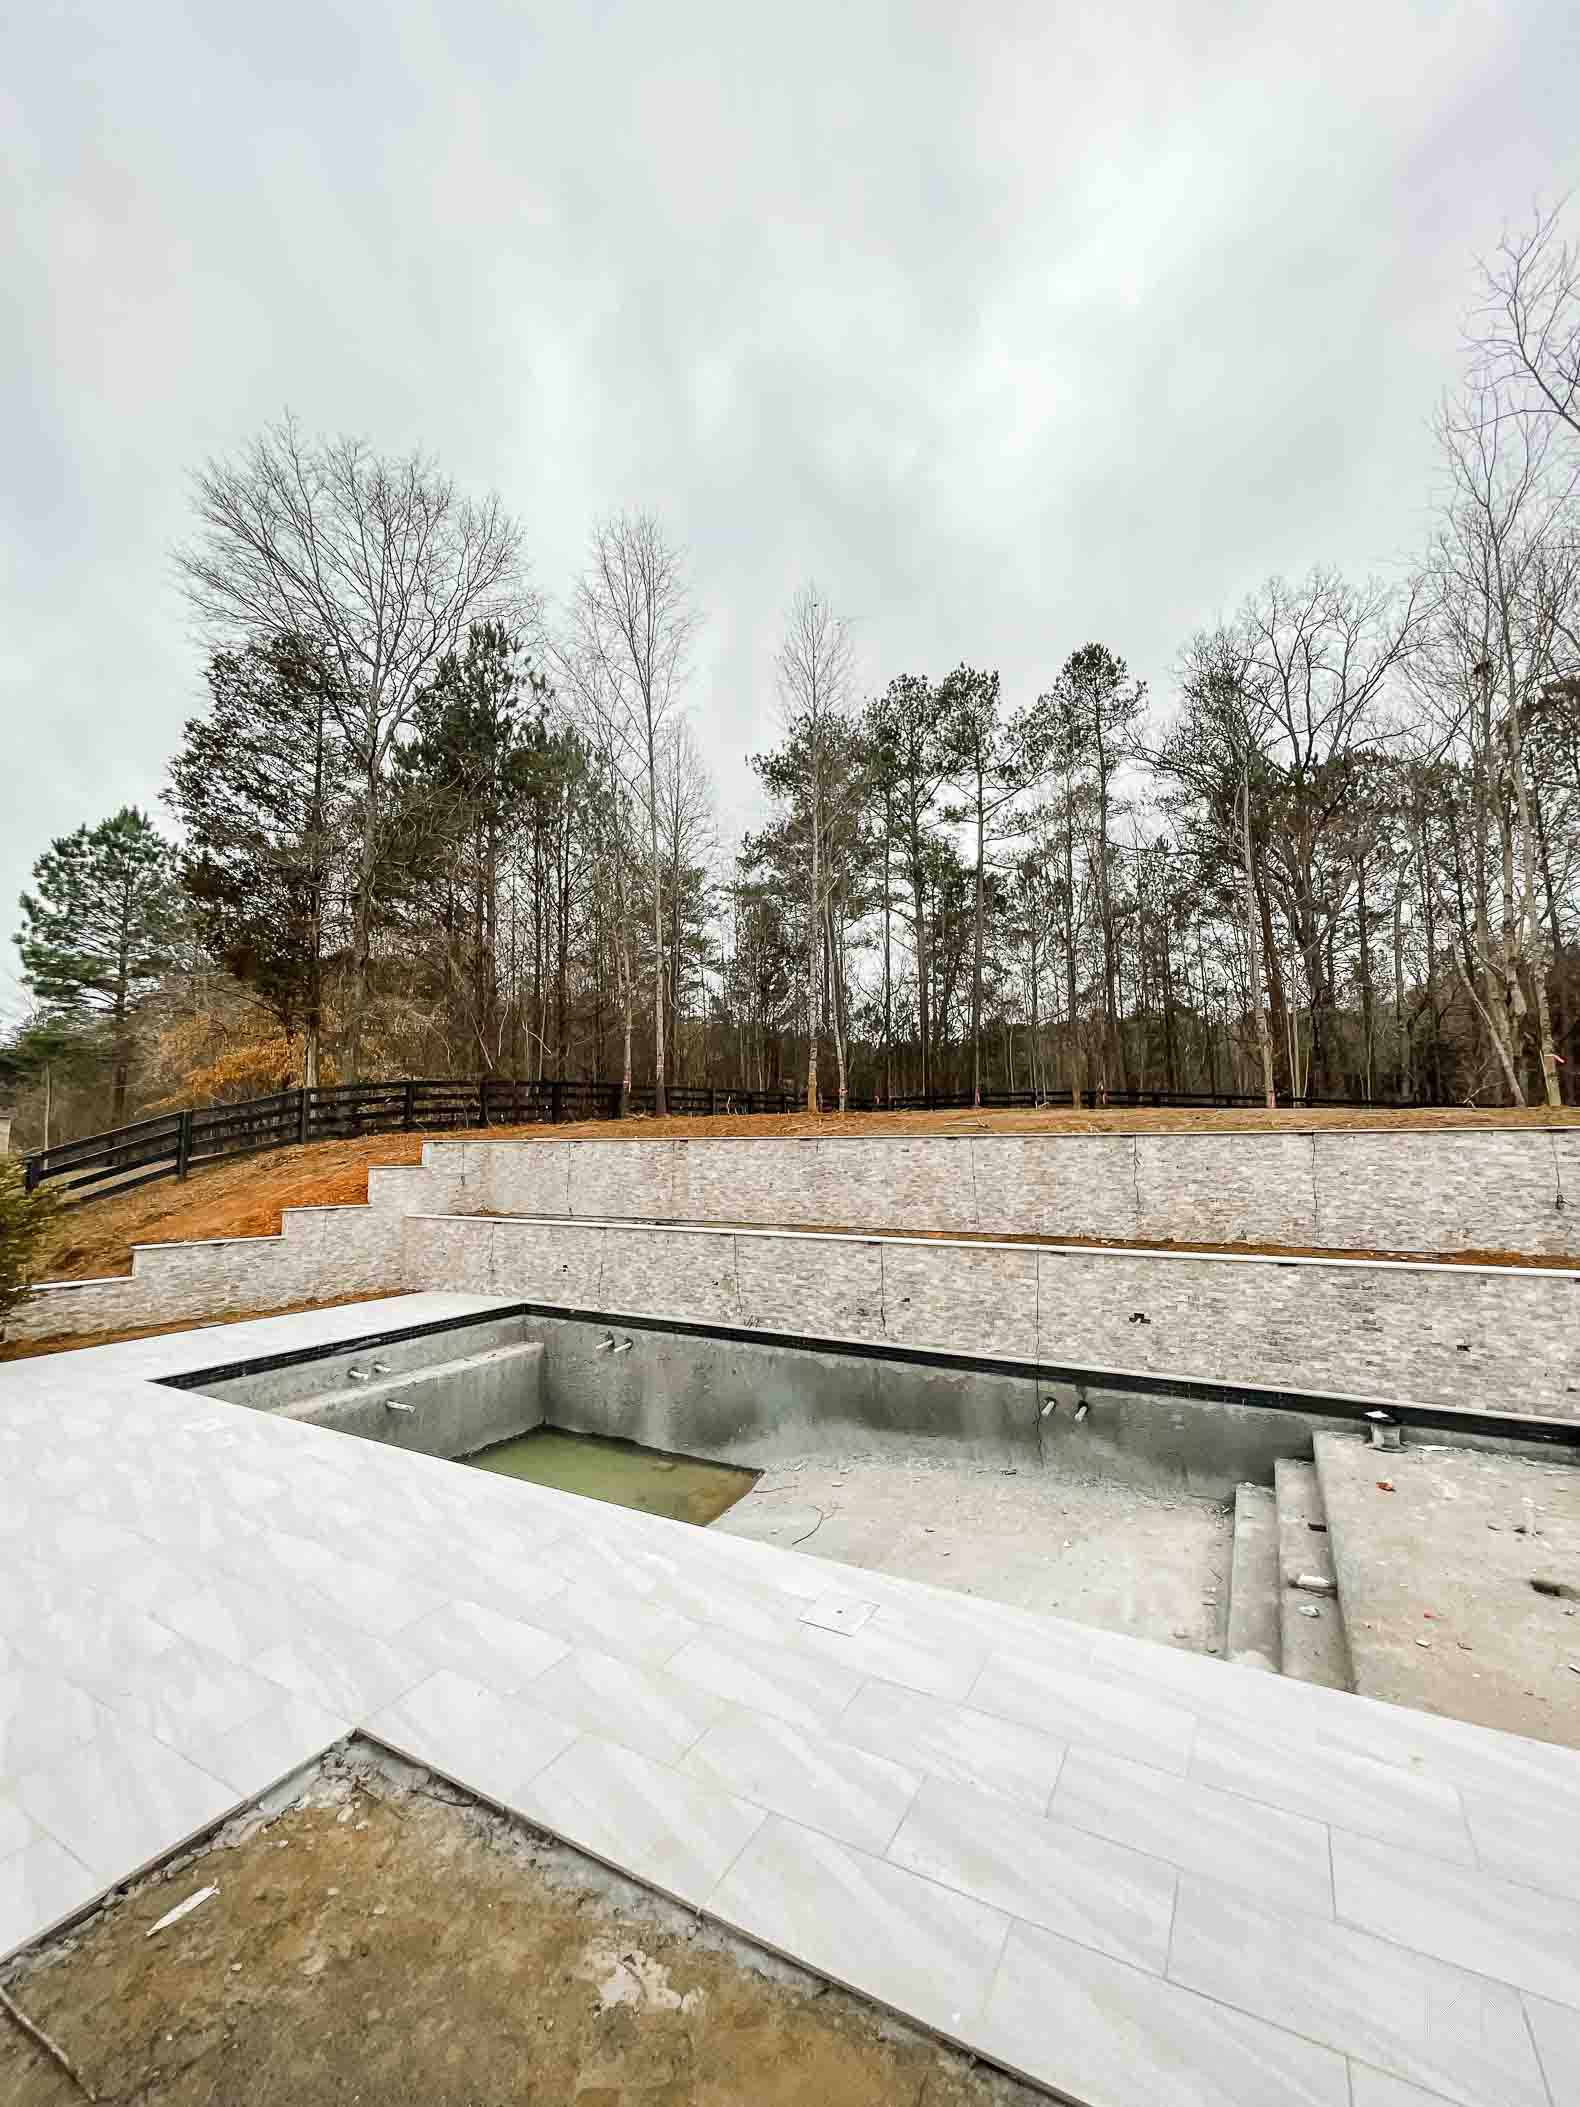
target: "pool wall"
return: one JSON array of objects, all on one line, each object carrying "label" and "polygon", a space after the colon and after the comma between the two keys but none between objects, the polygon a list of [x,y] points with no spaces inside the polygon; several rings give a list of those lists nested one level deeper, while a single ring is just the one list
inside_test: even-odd
[{"label": "pool wall", "polygon": [[512,1316],[484,1324],[444,1330],[207,1378],[195,1386],[202,1394],[421,1453],[454,1459],[537,1428],[545,1420],[544,1344],[528,1336],[521,1316]]}]

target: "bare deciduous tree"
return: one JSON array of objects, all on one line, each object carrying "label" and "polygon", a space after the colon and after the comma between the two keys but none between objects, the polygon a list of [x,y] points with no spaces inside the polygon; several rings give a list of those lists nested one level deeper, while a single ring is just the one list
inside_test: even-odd
[{"label": "bare deciduous tree", "polygon": [[558,655],[590,720],[588,728],[637,797],[647,823],[652,913],[655,1112],[666,1115],[664,890],[660,838],[662,795],[660,769],[666,724],[674,711],[696,625],[683,552],[669,541],[657,516],[645,510],[603,521],[594,527],[588,564],[574,590],[569,617],[569,637]]},{"label": "bare deciduous tree", "polygon": [[798,756],[803,780],[799,787],[808,838],[809,893],[807,907],[807,1111],[818,1111],[818,965],[832,927],[828,912],[832,865],[824,850],[840,752],[837,732],[846,719],[851,681],[851,652],[846,624],[833,614],[813,583],[799,588],[789,609],[776,663],[783,718],[791,753]]},{"label": "bare deciduous tree", "polygon": [[1563,238],[1560,207],[1536,214],[1529,226],[1517,232],[1506,231],[1493,255],[1480,262],[1478,296],[1465,330],[1474,362],[1473,378],[1484,407],[1540,422],[1556,420],[1574,440],[1580,440],[1580,243]]},{"label": "bare deciduous tree", "polygon": [[533,605],[520,591],[520,531],[495,495],[469,501],[421,452],[398,458],[379,456],[358,438],[311,439],[288,414],[230,460],[210,460],[192,479],[198,532],[174,554],[186,598],[203,624],[223,642],[241,634],[265,644],[284,634],[310,641],[338,672],[335,711],[365,783],[356,889],[346,1067],[357,1074],[367,999],[386,766],[419,692],[474,619],[492,616],[529,624]]}]

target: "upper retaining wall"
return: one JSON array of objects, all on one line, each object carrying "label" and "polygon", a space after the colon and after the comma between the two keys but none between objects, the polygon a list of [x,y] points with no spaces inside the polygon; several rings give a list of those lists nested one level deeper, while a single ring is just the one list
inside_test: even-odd
[{"label": "upper retaining wall", "polygon": [[1488,1250],[1580,1258],[1580,1128],[1525,1128],[1150,1135],[1045,1134],[969,1136],[428,1143],[423,1168],[372,1170],[369,1199],[379,1209],[801,1226],[1028,1234],[1148,1243],[1181,1242],[1432,1253]]},{"label": "upper retaining wall", "polygon": [[1575,1418],[1580,1412],[1580,1272],[1088,1250],[799,1233],[457,1217],[405,1218],[406,1271],[412,1285],[490,1293],[582,1311],[672,1318],[790,1334],[890,1343],[1102,1369],[1279,1385],[1315,1392]]}]

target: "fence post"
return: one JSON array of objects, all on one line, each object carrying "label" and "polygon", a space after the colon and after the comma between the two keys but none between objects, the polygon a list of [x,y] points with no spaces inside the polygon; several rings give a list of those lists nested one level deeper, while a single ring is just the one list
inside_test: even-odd
[{"label": "fence post", "polygon": [[189,1110],[184,1110],[179,1115],[176,1154],[176,1175],[179,1180],[184,1180],[188,1174],[191,1153],[193,1113]]},{"label": "fence post", "polygon": [[490,1124],[489,1115],[489,1076],[485,1073],[480,1075],[478,1088],[479,1110],[479,1126],[486,1130]]},{"label": "fence post", "polygon": [[411,1132],[416,1130],[415,1082],[411,1079],[407,1079],[403,1086],[403,1131]]},{"label": "fence post", "polygon": [[24,1168],[24,1191],[30,1194],[42,1180],[42,1174],[39,1157],[31,1157],[26,1160]]},{"label": "fence post", "polygon": [[297,1092],[297,1140],[299,1145],[305,1145],[310,1137],[310,1092],[305,1086]]}]

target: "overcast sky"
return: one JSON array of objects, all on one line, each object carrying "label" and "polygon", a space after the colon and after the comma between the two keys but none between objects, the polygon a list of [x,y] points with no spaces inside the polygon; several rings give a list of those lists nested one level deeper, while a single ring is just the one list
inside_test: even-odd
[{"label": "overcast sky", "polygon": [[[1420,544],[1433,473],[1427,417],[1454,364],[1469,264],[1501,227],[1580,182],[1580,9],[1567,0],[1330,0],[1320,7],[1210,0],[862,5],[522,4],[60,0],[14,17],[1,48],[4,469],[0,517],[0,930],[47,839],[130,801],[153,806],[182,721],[201,701],[200,659],[169,575],[168,547],[186,526],[185,471],[290,407],[311,430],[356,432],[391,452],[425,445],[466,488],[497,488],[523,521],[538,589],[563,595],[597,513],[646,503],[688,547],[705,629],[688,695],[731,827],[751,810],[746,753],[772,736],[774,643],[785,600],[810,575],[855,623],[864,678],[994,663],[1018,706],[1085,640],[1105,640],[1164,696],[1179,643],[1273,570],[1389,568]],[[10,942],[0,957],[0,1015],[21,1004]]]}]

